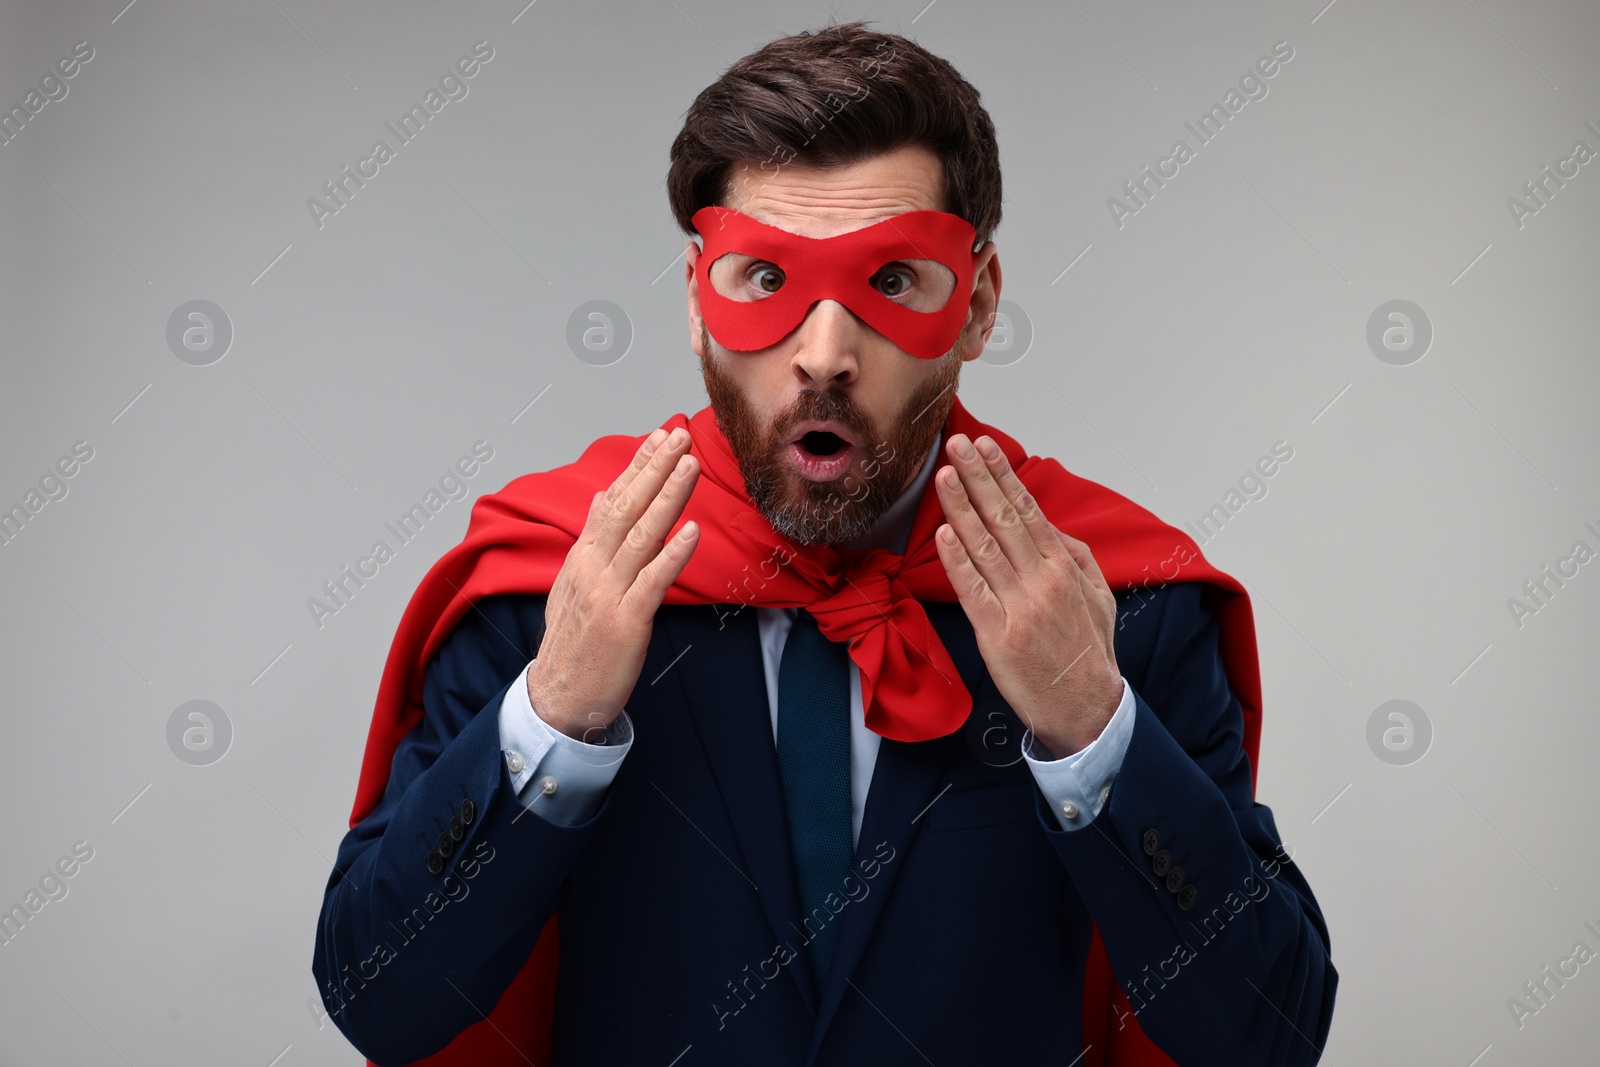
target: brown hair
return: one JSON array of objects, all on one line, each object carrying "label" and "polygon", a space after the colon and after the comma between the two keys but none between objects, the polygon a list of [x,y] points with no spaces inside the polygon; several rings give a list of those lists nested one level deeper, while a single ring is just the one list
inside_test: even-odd
[{"label": "brown hair", "polygon": [[691,218],[702,207],[724,203],[734,163],[758,165],[766,176],[791,161],[820,166],[846,165],[910,144],[924,145],[940,159],[945,181],[943,209],[970,222],[976,231],[976,248],[991,237],[1000,222],[1002,187],[995,129],[977,90],[948,63],[905,37],[868,30],[866,22],[850,22],[775,40],[733,64],[695,99],[671,148],[666,188],[674,218],[686,234],[694,234]]}]

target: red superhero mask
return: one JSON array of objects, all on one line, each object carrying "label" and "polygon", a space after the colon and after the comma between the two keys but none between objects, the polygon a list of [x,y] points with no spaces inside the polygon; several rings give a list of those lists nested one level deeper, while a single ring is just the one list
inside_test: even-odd
[{"label": "red superhero mask", "polygon": [[904,213],[832,238],[810,238],[768,225],[730,208],[709,206],[696,211],[691,220],[704,245],[696,264],[699,298],[707,329],[722,346],[741,352],[772,347],[799,326],[816,301],[834,299],[898,347],[920,359],[936,359],[952,349],[965,323],[977,256],[973,249],[975,227],[955,214],[926,210]]}]

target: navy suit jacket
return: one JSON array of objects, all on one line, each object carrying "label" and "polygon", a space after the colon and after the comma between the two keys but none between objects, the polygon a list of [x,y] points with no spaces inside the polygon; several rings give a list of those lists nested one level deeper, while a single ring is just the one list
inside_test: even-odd
[{"label": "navy suit jacket", "polygon": [[[851,875],[825,919],[838,924],[832,968],[820,995],[814,994],[753,610],[723,604],[660,607],[641,676],[626,705],[636,737],[597,813],[582,825],[560,827],[518,801],[498,742],[499,705],[509,685],[538,650],[545,598],[505,594],[482,599],[442,644],[425,675],[425,717],[400,744],[382,803],[345,836],[325,892],[312,967],[329,1014],[355,1047],[384,1067],[430,1055],[489,1012],[528,957],[553,909],[560,915],[554,1063],[635,1065],[1074,1064],[1082,1051],[1082,976],[1094,921],[1144,1031],[1181,1065],[1315,1064],[1327,1035],[1337,982],[1322,914],[1263,805],[1253,802],[1241,711],[1218,658],[1218,623],[1193,582],[1118,595],[1117,663],[1136,694],[1136,724],[1106,807],[1085,829],[1062,830],[1019,753],[1024,727],[992,682],[958,602],[923,602],[974,700],[964,728],[930,742],[881,741]],[[461,839],[438,872],[427,855],[460,815]]]}]

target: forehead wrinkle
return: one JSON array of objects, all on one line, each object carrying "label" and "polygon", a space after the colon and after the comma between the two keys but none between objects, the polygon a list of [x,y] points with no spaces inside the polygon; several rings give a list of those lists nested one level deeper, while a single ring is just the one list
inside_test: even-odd
[{"label": "forehead wrinkle", "polygon": [[839,167],[792,165],[773,177],[737,183],[745,188],[735,191],[733,207],[756,220],[806,237],[826,238],[860,229],[893,216],[915,210],[941,210],[942,204],[941,168],[936,158],[923,150],[908,154],[902,149],[881,157]]}]

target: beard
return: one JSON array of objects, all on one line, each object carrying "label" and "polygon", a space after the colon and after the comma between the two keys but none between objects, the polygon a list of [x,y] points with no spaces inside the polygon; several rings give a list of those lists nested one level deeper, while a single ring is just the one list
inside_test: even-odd
[{"label": "beard", "polygon": [[[713,360],[710,335],[702,323],[702,372],[717,424],[733,451],[750,497],[775,531],[797,544],[847,545],[869,531],[915,476],[946,420],[954,399],[962,362],[957,352],[961,342],[936,360],[936,372],[915,389],[884,433],[844,392],[807,390],[769,426],[761,423],[734,380]],[[819,482],[802,477],[787,455],[793,427],[810,420],[830,420],[850,430],[857,442],[856,454],[845,472],[831,481]]]}]

